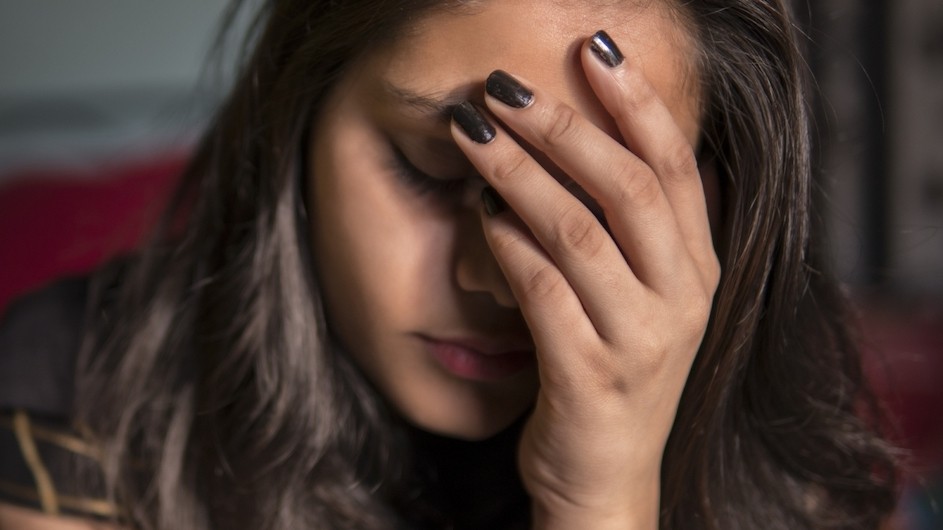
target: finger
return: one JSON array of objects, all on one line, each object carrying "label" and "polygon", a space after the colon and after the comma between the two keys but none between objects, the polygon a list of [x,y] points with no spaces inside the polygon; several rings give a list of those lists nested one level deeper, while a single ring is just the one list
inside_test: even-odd
[{"label": "finger", "polygon": [[[584,311],[579,298],[555,263],[535,239],[526,225],[511,211],[492,217],[483,212],[483,227],[486,239],[520,306],[522,314],[531,332],[539,358],[542,378],[549,374],[560,374],[553,377],[558,378],[565,374],[575,375],[584,361],[576,352],[588,350],[587,345],[598,343],[600,339],[594,325]],[[577,350],[576,344],[583,345]]]},{"label": "finger", "polygon": [[[497,117],[528,143],[548,157],[571,178],[586,190],[601,206],[610,229],[635,274],[643,283],[659,292],[676,287],[679,272],[694,268],[672,210],[655,172],[642,160],[570,107],[543,90],[518,81],[506,73],[496,72],[489,77],[486,104]],[[513,98],[507,97],[508,93],[531,93],[529,103],[521,108]]]},{"label": "finger", "polygon": [[[470,138],[460,123],[476,123],[485,118],[473,106],[464,104],[457,110],[452,129],[456,142],[479,172],[497,191],[528,228],[562,275],[581,303],[580,311],[586,314],[601,336],[611,336],[621,329],[621,321],[612,309],[628,300],[638,299],[646,289],[632,273],[619,248],[592,213],[502,129],[489,125],[494,132],[488,135],[489,141],[483,144],[473,140],[476,136],[473,130]],[[522,304],[553,306],[553,302],[541,298],[544,289],[525,290],[526,297],[517,299]],[[470,122],[462,112],[474,113]]]},{"label": "finger", "polygon": [[712,239],[704,188],[692,143],[697,139],[687,137],[652,85],[638,67],[634,68],[622,55],[613,41],[603,30],[584,43],[581,53],[583,65],[590,84],[603,105],[614,119],[625,142],[636,155],[653,169],[670,204],[685,241],[692,255],[700,264],[700,269],[709,273],[718,266]]}]

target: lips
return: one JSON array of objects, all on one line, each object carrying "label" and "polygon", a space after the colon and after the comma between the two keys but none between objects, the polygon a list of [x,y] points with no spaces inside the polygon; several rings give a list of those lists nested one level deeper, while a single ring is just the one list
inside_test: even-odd
[{"label": "lips", "polygon": [[493,382],[508,378],[525,370],[535,363],[536,357],[532,346],[522,341],[501,343],[469,338],[455,338],[443,339],[423,336],[422,340],[431,357],[443,368],[452,375],[472,381]]}]

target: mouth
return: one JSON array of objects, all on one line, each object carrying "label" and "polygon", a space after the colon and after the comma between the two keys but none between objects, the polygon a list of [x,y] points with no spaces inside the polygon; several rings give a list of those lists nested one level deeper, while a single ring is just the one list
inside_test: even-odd
[{"label": "mouth", "polygon": [[424,346],[431,357],[448,373],[462,379],[480,382],[495,382],[509,378],[533,366],[537,362],[533,346],[522,341],[512,342],[494,342],[470,338],[443,338],[420,336]]}]

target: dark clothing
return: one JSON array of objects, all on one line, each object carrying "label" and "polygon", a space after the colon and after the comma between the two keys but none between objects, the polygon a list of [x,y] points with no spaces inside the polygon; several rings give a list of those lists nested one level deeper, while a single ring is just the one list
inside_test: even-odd
[{"label": "dark clothing", "polygon": [[80,343],[89,283],[84,277],[59,281],[35,293],[18,300],[9,307],[0,323],[0,406],[11,409],[20,408],[55,417],[67,417],[71,410],[74,382],[75,360]]},{"label": "dark clothing", "polygon": [[82,336],[88,290],[88,279],[76,278],[60,281],[19,300],[9,307],[0,323],[0,500],[56,514],[109,517],[116,513],[113,505],[104,499],[102,475],[98,460],[99,451],[86,430],[71,420],[75,381],[75,364]]}]

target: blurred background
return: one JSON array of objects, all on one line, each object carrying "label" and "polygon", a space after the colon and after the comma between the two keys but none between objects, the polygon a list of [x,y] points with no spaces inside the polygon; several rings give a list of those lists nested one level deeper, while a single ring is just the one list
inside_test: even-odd
[{"label": "blurred background", "polygon": [[815,75],[818,97],[815,103],[820,195],[816,211],[829,236],[827,244],[836,273],[846,285],[861,312],[860,339],[868,354],[867,372],[887,406],[909,472],[899,511],[890,527],[898,529],[943,529],[943,290],[943,3],[939,0],[809,0],[796,10],[809,37],[808,60]]},{"label": "blurred background", "polygon": [[[227,3],[223,0],[132,2],[121,0],[85,0],[81,2],[0,0],[0,315],[10,299],[59,275],[87,270],[107,256],[132,248],[158,213],[200,130],[225,90],[232,54],[210,69],[204,67],[215,29]],[[809,0],[796,10],[808,40],[808,63],[816,75],[816,122],[819,199],[814,213],[828,234],[827,245],[837,272],[861,310],[861,340],[869,354],[868,370],[889,410],[909,468],[906,489],[892,529],[943,529],[939,504],[943,499],[943,3],[939,0]]]}]

